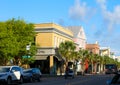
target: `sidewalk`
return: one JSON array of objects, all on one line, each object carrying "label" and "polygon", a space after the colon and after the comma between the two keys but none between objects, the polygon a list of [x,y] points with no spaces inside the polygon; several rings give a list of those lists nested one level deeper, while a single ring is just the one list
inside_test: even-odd
[{"label": "sidewalk", "polygon": [[[42,74],[42,77],[64,77],[64,75],[56,75],[52,74],[54,75],[50,74]],[[81,76],[94,75],[98,75],[96,74],[91,74],[87,73],[83,75],[74,75],[77,76]]]}]

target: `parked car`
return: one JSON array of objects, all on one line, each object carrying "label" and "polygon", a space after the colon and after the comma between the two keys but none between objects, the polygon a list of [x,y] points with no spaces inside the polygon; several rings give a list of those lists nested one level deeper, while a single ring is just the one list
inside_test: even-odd
[{"label": "parked car", "polygon": [[41,69],[35,68],[29,68],[31,69],[27,69],[23,71],[23,77],[24,81],[27,81],[32,82],[36,80],[39,81],[41,81],[42,74],[40,70]]},{"label": "parked car", "polygon": [[107,80],[107,83],[106,81],[107,85],[120,85],[120,73],[116,73],[118,74],[115,74],[113,78],[111,80]]},{"label": "parked car", "polygon": [[115,64],[106,64],[105,67],[105,74],[116,74],[118,71],[117,65]]},{"label": "parked car", "polygon": [[74,78],[75,73],[74,75],[74,70],[72,69],[68,69],[65,73],[64,77],[65,75],[65,79],[68,79],[66,78],[70,77]]},{"label": "parked car", "polygon": [[22,77],[23,72],[22,68],[18,66],[0,66],[0,82],[6,85],[9,85],[13,83],[16,83],[17,80],[17,84],[19,81],[19,83],[23,83],[23,75]]}]

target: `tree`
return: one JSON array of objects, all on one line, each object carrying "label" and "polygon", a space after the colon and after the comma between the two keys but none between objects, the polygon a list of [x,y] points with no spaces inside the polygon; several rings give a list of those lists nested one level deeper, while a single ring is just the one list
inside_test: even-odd
[{"label": "tree", "polygon": [[99,59],[100,65],[100,72],[103,72],[104,64],[104,56],[99,56],[100,60]]},{"label": "tree", "polygon": [[94,68],[94,59],[95,61],[94,55],[91,51],[88,55],[89,57],[88,56],[89,64],[91,67],[91,72],[92,74],[94,70],[93,66]]},{"label": "tree", "polygon": [[77,52],[79,52],[79,55],[82,61],[81,65],[82,63],[82,67],[83,71],[87,72],[88,71],[88,67],[89,65],[88,64],[89,60],[88,62],[89,58],[89,54],[88,50],[81,49]]},{"label": "tree", "polygon": [[10,59],[10,56],[6,55],[10,53],[10,52],[11,51],[6,49],[11,46],[8,44],[10,43],[9,38],[10,40],[11,35],[10,37],[11,33],[12,32],[8,33],[7,31],[6,24],[4,22],[0,22],[0,64],[4,64],[3,65]]},{"label": "tree", "polygon": [[100,62],[100,58],[98,54],[94,54],[94,71],[96,74],[97,70],[97,66]]},{"label": "tree", "polygon": [[[10,59],[14,60],[14,63],[17,64],[19,64],[17,63],[23,60],[22,56],[24,55],[28,55],[33,56],[35,53],[36,48],[34,44],[33,45],[34,41],[35,34],[34,29],[34,25],[31,23],[27,23],[23,20],[17,19],[19,20],[14,19],[10,19],[12,20],[9,20],[5,22],[0,22],[0,59],[4,62],[1,64],[5,64],[10,60],[12,60]],[[29,44],[30,46],[30,48],[29,53],[26,49],[26,46]],[[32,56],[31,58],[28,58],[26,62],[30,60],[31,60]]]},{"label": "tree", "polygon": [[74,51],[75,51],[76,47],[74,43],[70,41],[64,41],[66,42],[62,42],[59,46],[59,53],[65,58],[66,62],[66,67],[68,63],[68,61],[74,56],[71,56]]}]

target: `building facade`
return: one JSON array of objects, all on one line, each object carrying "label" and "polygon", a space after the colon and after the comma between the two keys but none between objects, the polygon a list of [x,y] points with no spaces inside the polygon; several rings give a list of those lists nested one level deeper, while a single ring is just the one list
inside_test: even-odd
[{"label": "building facade", "polygon": [[99,54],[100,50],[100,48],[98,42],[94,43],[96,44],[86,44],[86,50],[88,50],[88,51],[93,53],[94,54]]},{"label": "building facade", "polygon": [[[90,53],[93,53],[93,54],[98,54],[99,56],[100,48],[98,42],[96,42],[95,44],[86,44],[86,50],[88,50]],[[89,65],[89,62],[86,61],[85,65],[86,64],[86,69],[88,70],[89,68],[92,71],[92,68],[94,68],[94,73],[96,73],[96,72],[100,72],[100,63],[95,61],[93,62],[93,65]],[[88,66],[89,65],[89,66]]]},{"label": "building facade", "polygon": [[100,55],[102,56],[106,56],[110,57],[110,48],[108,47],[100,47]]},{"label": "building facade", "polygon": [[34,64],[34,66],[37,65],[35,66],[40,67],[43,73],[52,74],[56,74],[60,73],[62,68],[61,68],[63,60],[62,56],[59,54],[58,49],[59,46],[61,42],[68,41],[72,41],[73,39],[73,33],[69,30],[68,30],[57,24],[53,23],[43,23],[41,24],[35,24],[35,28],[36,36],[35,40],[37,48],[37,53],[35,57],[35,61],[36,60]]},{"label": "building facade", "polygon": [[[79,51],[81,49],[85,49],[86,45],[86,36],[84,30],[82,26],[70,26],[66,27],[66,28],[72,31],[74,35],[73,38],[73,40],[76,46],[76,51]],[[82,61],[80,58],[78,61],[77,59],[77,63],[76,66],[77,64],[77,69],[76,70],[78,74],[83,72]]]},{"label": "building facade", "polygon": [[68,26],[67,28],[72,31],[74,35],[73,40],[76,45],[78,51],[80,49],[85,49],[86,45],[86,36],[84,30],[82,26]]}]

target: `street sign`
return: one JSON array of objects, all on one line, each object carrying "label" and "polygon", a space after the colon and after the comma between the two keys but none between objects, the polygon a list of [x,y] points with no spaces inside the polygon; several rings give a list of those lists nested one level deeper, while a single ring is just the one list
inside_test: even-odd
[{"label": "street sign", "polygon": [[25,55],[21,57],[24,58],[30,58],[32,56],[27,55],[29,56]]},{"label": "street sign", "polygon": [[27,58],[30,58],[32,56],[27,56]]}]

